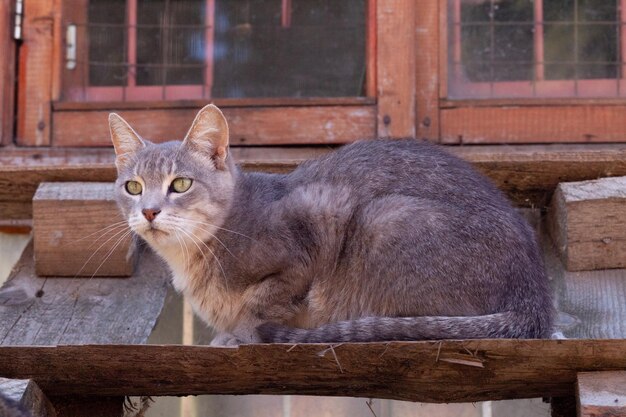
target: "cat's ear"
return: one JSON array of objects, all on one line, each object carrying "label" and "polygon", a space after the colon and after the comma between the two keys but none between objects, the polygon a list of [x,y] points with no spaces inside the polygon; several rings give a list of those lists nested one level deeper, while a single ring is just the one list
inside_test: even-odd
[{"label": "cat's ear", "polygon": [[122,164],[130,159],[134,153],[144,148],[147,145],[122,117],[115,113],[109,113],[109,124],[112,140],[116,155],[116,164],[119,168]]},{"label": "cat's ear", "polygon": [[229,135],[229,130],[227,122],[222,112],[214,104],[209,104],[200,110],[196,116],[184,140],[184,144],[212,158],[217,168],[222,170],[226,169],[226,160],[228,151]]}]

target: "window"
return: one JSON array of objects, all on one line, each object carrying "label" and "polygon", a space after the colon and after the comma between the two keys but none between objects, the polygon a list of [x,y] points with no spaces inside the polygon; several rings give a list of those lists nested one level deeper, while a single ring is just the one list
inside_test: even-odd
[{"label": "window", "polygon": [[626,29],[626,0],[449,0],[448,27],[449,46],[448,51],[448,98],[563,97],[626,97]]},{"label": "window", "polygon": [[89,0],[85,8],[85,0],[65,0],[66,61],[63,71],[62,101],[118,101],[274,97],[357,97],[366,95],[366,26],[367,0],[334,1],[324,0]]}]

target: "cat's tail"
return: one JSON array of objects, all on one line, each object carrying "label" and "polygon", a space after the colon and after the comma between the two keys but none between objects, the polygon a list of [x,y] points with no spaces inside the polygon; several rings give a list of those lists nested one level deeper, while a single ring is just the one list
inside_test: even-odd
[{"label": "cat's tail", "polygon": [[546,324],[525,314],[513,312],[504,312],[487,315],[460,317],[369,317],[327,324],[313,329],[292,328],[273,323],[265,323],[256,329],[263,343],[313,343],[346,342],[404,341],[450,339],[516,338],[539,338],[548,336],[550,330]]}]

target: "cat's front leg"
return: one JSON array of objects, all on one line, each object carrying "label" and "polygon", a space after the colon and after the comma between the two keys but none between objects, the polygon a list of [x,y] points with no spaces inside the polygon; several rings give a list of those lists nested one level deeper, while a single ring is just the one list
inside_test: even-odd
[{"label": "cat's front leg", "polygon": [[237,346],[241,344],[260,343],[261,340],[256,331],[257,324],[250,324],[250,326],[241,327],[234,330],[233,333],[225,332],[221,332],[217,333],[210,343],[211,346],[220,347],[228,346],[233,347]]}]

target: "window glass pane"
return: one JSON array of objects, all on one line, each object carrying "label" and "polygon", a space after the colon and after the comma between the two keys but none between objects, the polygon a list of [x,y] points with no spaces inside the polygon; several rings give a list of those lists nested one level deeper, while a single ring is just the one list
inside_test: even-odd
[{"label": "window glass pane", "polygon": [[365,57],[365,1],[309,0],[292,0],[291,5],[291,24],[286,27],[281,24],[281,0],[218,0],[216,4],[215,59],[215,76],[213,93],[215,97],[272,97],[289,96],[304,97],[327,96],[363,96]]},{"label": "window glass pane", "polygon": [[[64,8],[72,10],[72,20],[63,23],[79,26],[77,66],[66,66],[64,77],[66,100],[109,100],[114,97],[124,100],[183,98],[306,97],[364,96],[366,57],[366,0],[64,0]],[[75,8],[86,8],[82,16]],[[122,87],[107,90],[93,87]]]},{"label": "window glass pane", "polygon": [[569,96],[618,96],[626,93],[626,87],[622,78],[626,71],[626,66],[622,63],[626,50],[621,32],[626,24],[620,21],[619,1],[613,0],[449,0],[448,60],[448,90],[450,98],[532,97]]},{"label": "window glass pane", "polygon": [[118,46],[125,44],[125,31],[123,25],[125,14],[125,0],[91,0],[89,4],[87,13],[89,22],[87,34],[90,40],[89,49],[90,60],[89,71],[89,84],[96,86],[119,86],[125,84],[126,67],[125,49]]}]

